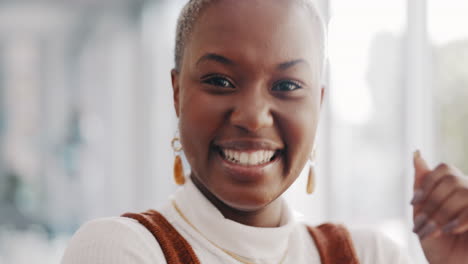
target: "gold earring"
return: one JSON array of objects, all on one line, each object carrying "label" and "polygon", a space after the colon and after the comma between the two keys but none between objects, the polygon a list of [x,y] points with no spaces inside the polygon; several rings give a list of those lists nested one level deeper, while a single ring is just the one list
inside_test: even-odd
[{"label": "gold earring", "polygon": [[307,194],[311,194],[314,192],[315,186],[315,174],[316,176],[315,167],[316,163],[315,159],[316,153],[315,147],[314,149],[309,160],[309,171],[306,189]]},{"label": "gold earring", "polygon": [[171,145],[173,149],[175,157],[174,166],[174,178],[175,182],[177,185],[181,185],[185,184],[185,178],[183,166],[181,156],[180,158],[180,153],[182,150],[182,146],[180,142],[180,138],[175,136],[171,142]]}]

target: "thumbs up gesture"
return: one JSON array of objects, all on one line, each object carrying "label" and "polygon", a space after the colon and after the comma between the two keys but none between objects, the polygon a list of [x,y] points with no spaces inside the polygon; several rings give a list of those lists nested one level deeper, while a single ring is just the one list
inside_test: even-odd
[{"label": "thumbs up gesture", "polygon": [[424,252],[429,263],[434,264],[444,263],[445,264],[464,264],[468,263],[468,178],[456,168],[443,163],[439,165],[434,169],[430,169],[426,162],[422,157],[419,151],[416,151],[414,155],[415,180],[414,183],[414,196],[411,202],[413,209],[414,228],[413,230],[419,237]]}]

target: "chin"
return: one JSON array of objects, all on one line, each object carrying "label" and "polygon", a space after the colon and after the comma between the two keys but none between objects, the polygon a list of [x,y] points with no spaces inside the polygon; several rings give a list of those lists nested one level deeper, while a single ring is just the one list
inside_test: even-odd
[{"label": "chin", "polygon": [[229,193],[224,191],[217,196],[218,199],[226,205],[236,210],[244,212],[249,212],[261,210],[271,203],[277,199],[280,195],[276,195],[271,192],[271,188],[265,187],[250,188],[248,187],[241,187],[243,191],[234,191],[238,188],[231,188]]}]

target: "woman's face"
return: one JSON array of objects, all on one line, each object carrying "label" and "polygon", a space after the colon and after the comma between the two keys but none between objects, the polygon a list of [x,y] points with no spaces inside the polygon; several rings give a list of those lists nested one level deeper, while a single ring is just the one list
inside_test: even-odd
[{"label": "woman's face", "polygon": [[263,208],[282,194],[297,178],[309,156],[314,142],[323,92],[320,86],[319,74],[321,65],[318,38],[309,11],[291,1],[275,1],[274,5],[266,1],[222,1],[213,3],[205,10],[197,21],[190,39],[186,47],[180,72],[173,71],[174,100],[184,152],[191,166],[193,179],[203,190],[231,208],[242,211],[253,211]]}]

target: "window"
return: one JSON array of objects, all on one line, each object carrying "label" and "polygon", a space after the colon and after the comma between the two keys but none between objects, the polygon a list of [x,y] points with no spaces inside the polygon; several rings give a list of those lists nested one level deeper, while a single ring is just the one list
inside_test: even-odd
[{"label": "window", "polygon": [[437,159],[446,161],[456,165],[464,172],[468,172],[468,106],[467,102],[468,98],[468,30],[465,25],[468,25],[468,18],[466,14],[468,10],[468,2],[452,0],[443,2],[431,0],[428,4],[428,30],[431,47],[432,63],[430,78],[434,95],[433,100],[435,144],[437,151]]}]

